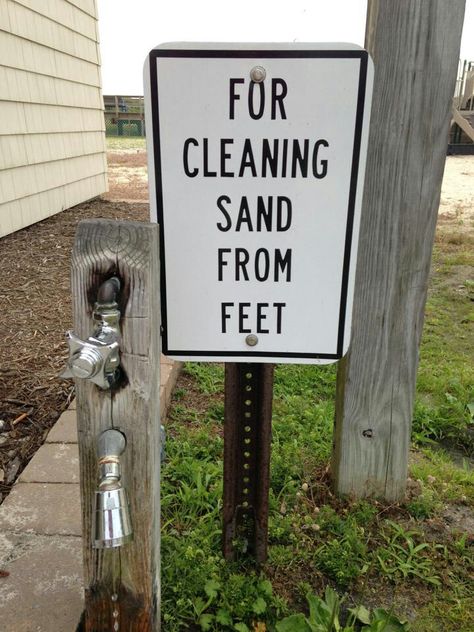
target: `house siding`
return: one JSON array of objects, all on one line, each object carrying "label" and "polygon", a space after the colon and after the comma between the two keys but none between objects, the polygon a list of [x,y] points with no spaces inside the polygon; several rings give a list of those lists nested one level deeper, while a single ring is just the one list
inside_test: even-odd
[{"label": "house siding", "polygon": [[97,9],[95,0],[0,0],[0,236],[8,234],[107,191],[104,115],[100,78],[100,60],[97,23]]}]

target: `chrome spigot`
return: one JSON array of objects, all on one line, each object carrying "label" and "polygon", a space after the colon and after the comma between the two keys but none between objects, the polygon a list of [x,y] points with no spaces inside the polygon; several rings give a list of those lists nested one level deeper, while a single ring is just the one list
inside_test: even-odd
[{"label": "chrome spigot", "polygon": [[69,347],[69,357],[66,368],[60,376],[64,378],[75,378],[88,379],[103,389],[109,389],[116,383],[119,377],[120,360],[119,355],[120,329],[120,313],[117,302],[117,295],[120,289],[120,282],[115,276],[101,284],[93,311],[94,333],[86,341],[80,338],[71,330],[66,333]]},{"label": "chrome spigot", "polygon": [[100,473],[99,489],[95,493],[92,530],[93,548],[112,548],[119,547],[130,541],[133,535],[129,507],[126,492],[121,483],[121,474],[120,457],[126,446],[125,436],[119,430],[111,429],[105,431],[99,436],[98,445],[98,462]]}]

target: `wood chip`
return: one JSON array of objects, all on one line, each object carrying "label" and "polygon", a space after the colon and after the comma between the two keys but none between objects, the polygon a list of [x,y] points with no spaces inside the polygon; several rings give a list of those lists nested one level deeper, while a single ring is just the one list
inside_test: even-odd
[{"label": "wood chip", "polygon": [[2,401],[13,404],[17,404],[21,406],[30,406],[30,404],[29,403],[22,400],[10,398],[4,398]]},{"label": "wood chip", "polygon": [[23,413],[17,417],[11,422],[12,426],[14,426],[24,420],[28,417],[28,415],[27,413]]}]

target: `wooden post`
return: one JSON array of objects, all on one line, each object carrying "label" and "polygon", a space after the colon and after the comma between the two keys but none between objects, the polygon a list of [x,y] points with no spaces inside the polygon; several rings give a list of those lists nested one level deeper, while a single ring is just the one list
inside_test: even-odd
[{"label": "wooden post", "polygon": [[340,363],[338,376],[333,464],[335,487],[338,492],[358,496],[377,495],[389,500],[401,499],[405,489],[416,374],[429,270],[445,160],[464,12],[464,0],[402,0],[368,0],[366,46],[375,63],[375,79],[364,198],[362,212],[353,315],[352,341],[349,355]]},{"label": "wooden post", "polygon": [[[85,591],[85,616],[84,628],[87,632],[124,631],[155,632],[159,630],[160,560],[159,552],[160,534],[159,505],[160,457],[159,369],[160,359],[159,272],[158,225],[104,220],[85,220],[79,224],[72,260],[72,287],[75,332],[84,340],[94,332],[91,315],[99,286],[114,274],[121,280],[120,305],[121,317],[121,364],[126,375],[125,383],[116,391],[101,390],[89,381],[77,380],[77,410],[80,462]],[[111,426],[125,433],[127,444],[122,460],[123,483],[128,494],[134,537],[133,542],[116,549],[96,550],[92,548],[92,506],[94,494],[98,487],[97,436]]]}]

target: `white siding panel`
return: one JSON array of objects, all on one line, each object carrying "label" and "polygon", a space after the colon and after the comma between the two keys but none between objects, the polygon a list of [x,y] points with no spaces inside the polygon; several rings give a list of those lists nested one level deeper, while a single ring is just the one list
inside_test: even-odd
[{"label": "white siding panel", "polygon": [[0,66],[0,86],[2,86],[1,99],[4,100],[76,107],[87,108],[103,109],[103,104],[99,88],[52,77],[47,75],[33,74],[25,71]]},{"label": "white siding panel", "polygon": [[24,136],[15,136],[0,136],[0,169],[5,169],[28,164],[28,154],[26,146],[23,140]]},{"label": "white siding panel", "polygon": [[46,75],[86,84],[91,86],[100,87],[100,71],[97,65],[60,52],[46,46],[20,38],[4,31],[0,31],[0,64],[4,66]]},{"label": "white siding panel", "polygon": [[59,187],[64,184],[87,178],[107,170],[103,153],[99,153],[51,162],[47,162],[4,170],[0,172],[0,204],[30,196],[43,191]]},{"label": "white siding panel", "polygon": [[0,236],[22,228],[107,191],[104,115],[101,92],[99,52],[97,38],[97,10],[95,0],[0,0]]},{"label": "white siding panel", "polygon": [[65,0],[70,4],[94,17],[97,17],[97,8],[95,0]]},{"label": "white siding panel", "polygon": [[98,131],[93,132],[58,133],[52,134],[28,134],[5,136],[0,136],[0,170],[58,160],[97,153],[105,151],[104,133]]},{"label": "white siding panel", "polygon": [[27,123],[25,113],[25,104],[17,103],[0,102],[0,134],[12,134],[25,133],[27,128]]},{"label": "white siding panel", "polygon": [[76,57],[66,55],[58,51],[54,51],[55,55],[55,76],[89,84],[97,87],[101,87],[100,67],[99,63],[95,64]]},{"label": "white siding panel", "polygon": [[45,133],[64,132],[95,131],[105,130],[103,111],[95,110],[26,103],[19,103],[6,101],[0,102],[0,135],[5,134]]},{"label": "white siding panel", "polygon": [[95,41],[96,37],[95,27],[96,19],[72,4],[63,0],[43,0],[39,3],[38,0],[14,0],[15,2],[35,11],[52,20]]},{"label": "white siding panel", "polygon": [[2,0],[0,3],[0,27],[2,30],[11,31],[10,17],[8,7],[6,0]]},{"label": "white siding panel", "polygon": [[[97,43],[92,40],[72,31],[65,27],[56,23],[41,15],[30,10],[25,7],[10,0],[6,1],[11,32],[25,39],[39,43],[97,64],[98,58]],[[4,0],[0,5],[5,4]],[[0,24],[5,24],[1,20]]]},{"label": "white siding panel", "polygon": [[46,191],[27,198],[16,200],[0,206],[0,237],[15,231],[60,212],[84,201],[93,198],[107,190],[106,173],[99,173],[92,177],[66,184],[55,189]]}]

